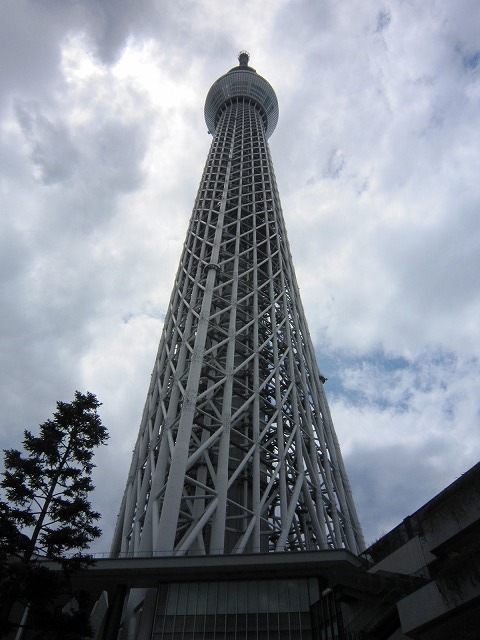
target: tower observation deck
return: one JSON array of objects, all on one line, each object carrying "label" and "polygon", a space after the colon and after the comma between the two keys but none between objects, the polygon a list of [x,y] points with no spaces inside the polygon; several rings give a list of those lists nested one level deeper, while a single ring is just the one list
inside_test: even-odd
[{"label": "tower observation deck", "polygon": [[239,66],[233,68],[226,74],[220,77],[212,86],[207,95],[205,106],[205,119],[210,133],[215,134],[221,113],[226,109],[228,105],[240,98],[249,99],[259,110],[262,116],[266,137],[270,138],[277,124],[279,112],[277,98],[273,89],[269,83],[256,73],[255,69],[248,66],[249,57],[247,53],[242,51],[239,55]]},{"label": "tower observation deck", "polygon": [[362,535],[325,394],[298,289],[267,140],[278,122],[278,102],[271,85],[249,66],[248,54],[241,52],[238,65],[217,80],[209,90],[205,106],[205,120],[213,138],[192,213],[156,359],[113,542],[112,556],[207,556],[344,549],[357,553],[363,548]]}]

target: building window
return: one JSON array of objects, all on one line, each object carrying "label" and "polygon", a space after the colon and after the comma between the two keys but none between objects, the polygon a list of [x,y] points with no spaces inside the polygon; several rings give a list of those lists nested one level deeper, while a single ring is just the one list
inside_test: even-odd
[{"label": "building window", "polygon": [[319,598],[317,579],[291,579],[287,580],[264,580],[175,583],[161,586],[158,591],[157,604],[152,640],[253,640],[316,640],[312,633],[311,607]]}]

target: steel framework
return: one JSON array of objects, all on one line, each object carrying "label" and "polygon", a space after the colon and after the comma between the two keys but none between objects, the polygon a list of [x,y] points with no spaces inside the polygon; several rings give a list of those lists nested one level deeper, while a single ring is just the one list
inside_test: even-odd
[{"label": "steel framework", "polygon": [[273,88],[248,65],[248,54],[240,53],[240,64],[212,85],[206,101],[205,118],[213,139],[191,218],[166,318],[112,547],[112,555],[183,555],[261,553],[271,551],[297,551],[345,547],[357,554],[363,547],[363,539],[327,402],[299,294],[267,140],[278,120],[278,104]]}]

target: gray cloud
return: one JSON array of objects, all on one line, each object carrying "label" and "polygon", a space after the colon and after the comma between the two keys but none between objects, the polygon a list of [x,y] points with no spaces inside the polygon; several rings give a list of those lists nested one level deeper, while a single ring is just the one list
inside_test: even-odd
[{"label": "gray cloud", "polygon": [[381,32],[385,30],[389,25],[391,21],[391,16],[390,11],[387,11],[383,10],[378,13],[377,16],[376,32]]},{"label": "gray cloud", "polygon": [[17,103],[15,108],[16,116],[30,149],[31,159],[35,167],[36,177],[46,185],[64,181],[71,176],[78,157],[69,135],[62,123],[53,123],[45,116],[39,113],[37,105]]},{"label": "gray cloud", "polygon": [[330,154],[325,168],[323,172],[323,177],[335,179],[339,177],[343,170],[346,162],[344,155],[341,150],[337,149]]},{"label": "gray cloud", "polygon": [[250,48],[252,65],[273,84],[280,101],[280,119],[271,147],[301,291],[323,371],[329,378],[332,410],[368,539],[391,527],[461,473],[478,458],[479,290],[478,178],[480,159],[475,133],[479,129],[476,1],[459,0],[454,7],[441,3],[352,2],[346,5],[308,0],[292,3],[231,2],[139,2],[6,0],[0,31],[0,185],[1,191],[0,246],[2,329],[0,336],[0,400],[4,409],[0,430],[2,446],[17,446],[24,427],[33,427],[51,415],[56,400],[70,400],[76,388],[97,392],[111,437],[109,447],[98,455],[96,502],[105,515],[105,535],[96,548],[106,550],[119,503],[182,242],[210,140],[203,119],[203,100],[212,81],[235,64],[237,50]]},{"label": "gray cloud", "polygon": [[350,480],[355,488],[354,495],[361,520],[364,522],[364,533],[367,545],[373,543],[377,538],[386,533],[415,511],[454,479],[444,472],[439,465],[440,458],[445,455],[444,447],[433,439],[426,444],[413,450],[407,444],[403,444],[385,447],[380,453],[366,448],[356,450],[355,456],[347,456]]}]

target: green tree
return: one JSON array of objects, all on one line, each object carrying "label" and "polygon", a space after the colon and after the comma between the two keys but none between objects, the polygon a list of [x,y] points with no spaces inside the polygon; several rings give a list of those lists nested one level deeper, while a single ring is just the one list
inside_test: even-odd
[{"label": "green tree", "polygon": [[[95,395],[76,391],[72,403],[58,402],[53,418],[40,425],[38,437],[26,429],[23,442],[24,453],[14,449],[4,450],[5,469],[1,483],[7,501],[0,501],[0,638],[12,628],[10,617],[15,605],[29,606],[27,627],[37,630],[38,638],[47,639],[54,638],[71,639],[89,636],[88,617],[85,613],[81,594],[76,596],[78,605],[73,612],[62,611],[65,604],[73,595],[69,587],[69,578],[73,572],[92,564],[92,556],[82,551],[88,549],[89,543],[101,535],[101,531],[95,524],[101,515],[92,509],[88,494],[94,489],[91,479],[94,451],[99,445],[106,444],[108,434],[97,412],[100,404]],[[62,570],[51,570],[45,566],[45,559],[56,561]]]}]

